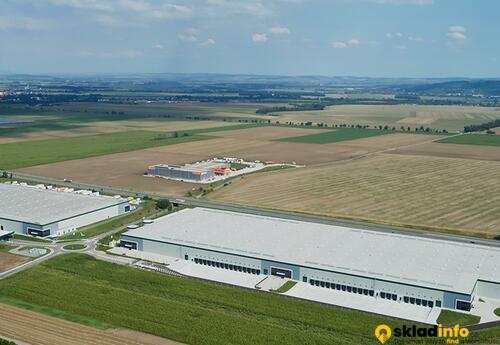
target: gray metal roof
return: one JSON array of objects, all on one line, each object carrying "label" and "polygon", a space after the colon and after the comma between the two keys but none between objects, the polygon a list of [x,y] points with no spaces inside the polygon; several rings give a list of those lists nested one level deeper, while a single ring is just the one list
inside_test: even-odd
[{"label": "gray metal roof", "polygon": [[124,235],[225,252],[327,270],[449,291],[471,293],[477,279],[500,282],[500,248],[431,239],[321,224],[201,208],[183,210],[158,219],[153,223],[138,229],[126,232]]},{"label": "gray metal roof", "polygon": [[26,186],[7,184],[0,184],[0,218],[34,224],[47,225],[55,222],[123,203],[128,200],[123,199],[119,199],[107,196],[92,196],[52,190],[41,189],[31,186]]}]

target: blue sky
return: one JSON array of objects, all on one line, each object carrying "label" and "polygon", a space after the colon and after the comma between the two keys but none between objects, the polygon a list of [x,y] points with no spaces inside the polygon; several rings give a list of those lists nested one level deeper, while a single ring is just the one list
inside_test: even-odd
[{"label": "blue sky", "polygon": [[0,73],[139,73],[188,72],[302,75],[337,75],[403,77],[500,77],[500,19],[500,1],[486,0],[184,0],[2,0],[0,11]]}]

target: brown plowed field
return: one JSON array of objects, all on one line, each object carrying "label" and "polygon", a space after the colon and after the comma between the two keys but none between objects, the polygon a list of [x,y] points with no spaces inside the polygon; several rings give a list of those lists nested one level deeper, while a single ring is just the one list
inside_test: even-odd
[{"label": "brown plowed field", "polygon": [[22,309],[0,303],[0,334],[4,336],[34,345],[180,345],[180,343],[138,332],[127,330],[101,330]]}]

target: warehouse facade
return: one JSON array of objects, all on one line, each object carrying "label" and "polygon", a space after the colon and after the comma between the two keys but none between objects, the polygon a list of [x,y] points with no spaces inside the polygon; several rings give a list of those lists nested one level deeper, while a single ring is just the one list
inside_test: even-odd
[{"label": "warehouse facade", "polygon": [[121,247],[187,260],[199,265],[249,274],[272,275],[304,282],[316,288],[342,291],[346,293],[369,296],[394,302],[411,304],[431,308],[435,307],[468,311],[479,297],[500,298],[500,249],[483,246],[377,232],[366,230],[206,209],[198,208],[184,210],[158,219],[154,223],[123,234],[121,238]]},{"label": "warehouse facade", "polygon": [[131,210],[127,199],[104,196],[84,195],[73,193],[12,184],[0,184],[0,196],[5,201],[0,208],[0,231],[6,231],[20,234],[43,237],[52,236],[58,236],[73,232],[78,228],[120,215]]}]

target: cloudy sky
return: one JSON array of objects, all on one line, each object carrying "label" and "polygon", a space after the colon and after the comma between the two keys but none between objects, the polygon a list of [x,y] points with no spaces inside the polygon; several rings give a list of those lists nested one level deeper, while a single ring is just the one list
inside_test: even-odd
[{"label": "cloudy sky", "polygon": [[490,0],[171,0],[2,0],[0,11],[0,73],[86,73],[193,72],[310,75],[398,76],[435,77],[456,76],[479,77],[500,77],[500,1]]}]

